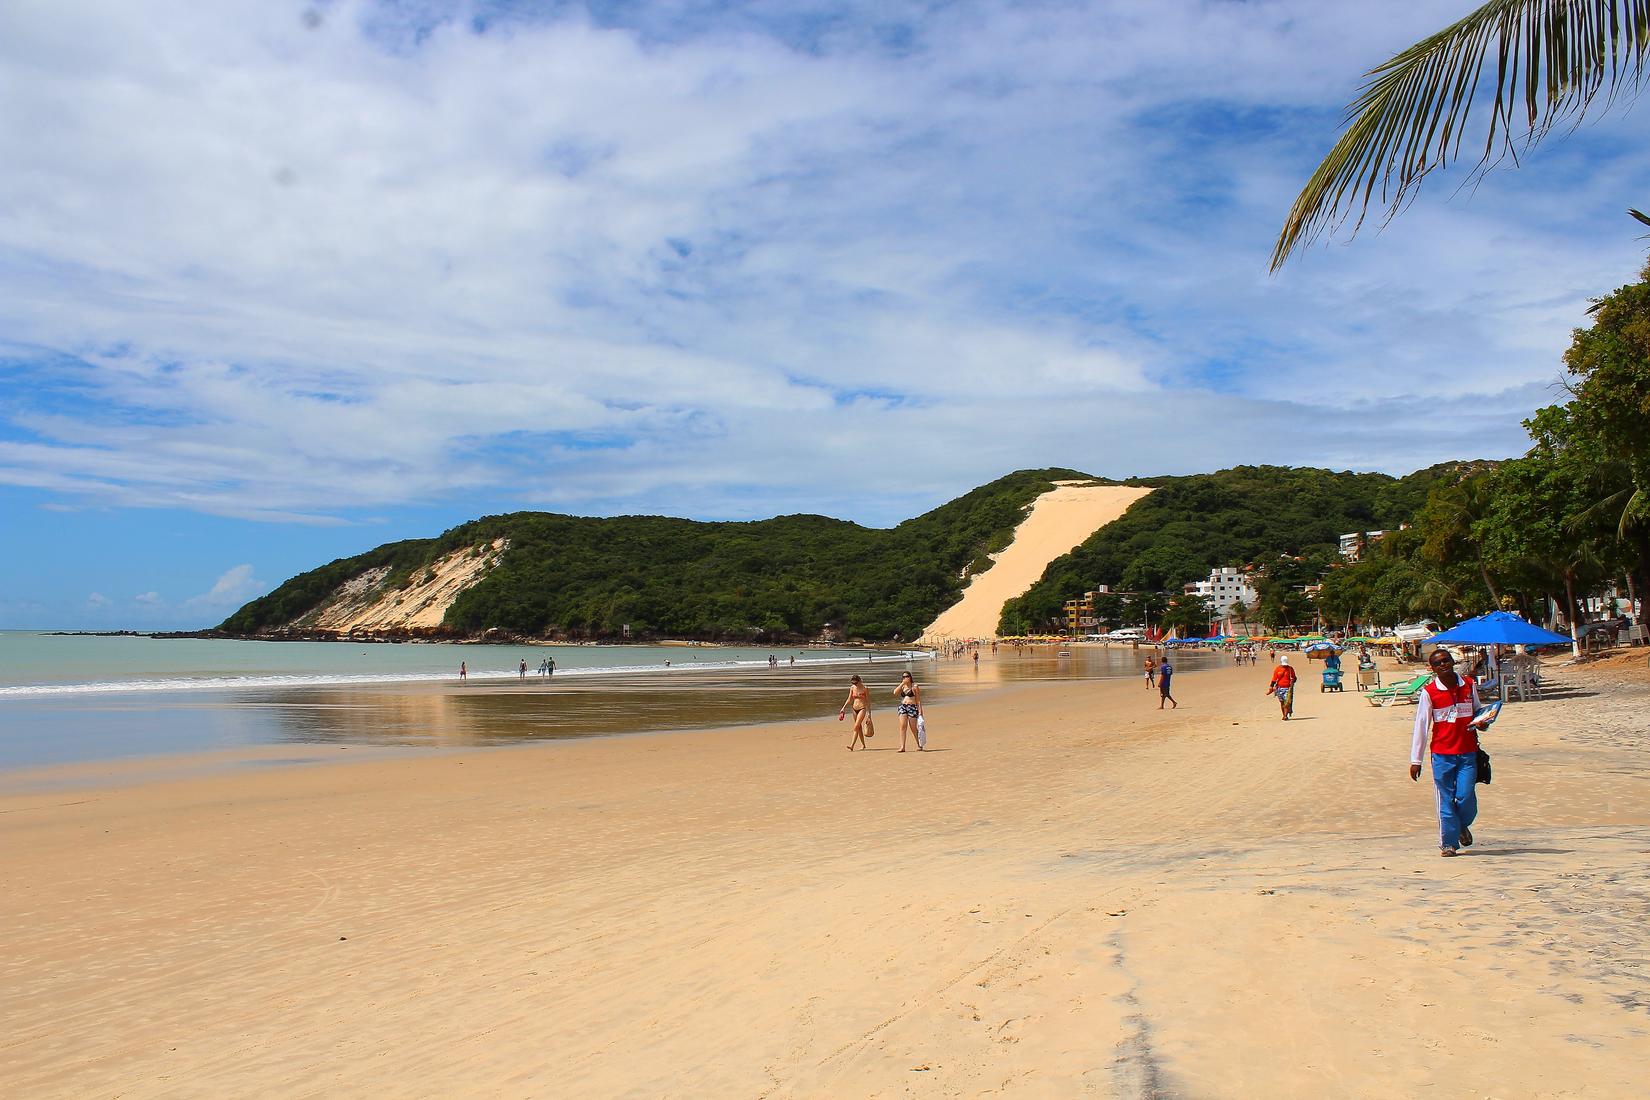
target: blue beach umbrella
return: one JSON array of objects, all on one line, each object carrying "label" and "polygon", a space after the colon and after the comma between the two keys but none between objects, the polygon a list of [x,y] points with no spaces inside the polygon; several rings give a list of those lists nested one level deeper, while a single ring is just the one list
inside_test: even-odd
[{"label": "blue beach umbrella", "polygon": [[1444,643],[1483,645],[1535,645],[1570,644],[1572,639],[1534,625],[1516,615],[1502,611],[1494,611],[1481,616],[1463,621],[1452,628],[1427,639],[1427,644]]}]

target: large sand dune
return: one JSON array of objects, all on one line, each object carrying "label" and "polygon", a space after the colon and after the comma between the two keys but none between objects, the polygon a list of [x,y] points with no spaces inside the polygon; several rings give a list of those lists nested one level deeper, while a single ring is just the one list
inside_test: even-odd
[{"label": "large sand dune", "polygon": [[1022,594],[1041,577],[1049,562],[1075,548],[1104,525],[1120,517],[1127,508],[1152,490],[1148,488],[1061,483],[1037,499],[1026,519],[1018,526],[1012,544],[996,557],[992,568],[975,576],[958,603],[944,611],[922,634],[920,642],[932,643],[948,639],[995,637],[1002,606],[1009,600]]}]

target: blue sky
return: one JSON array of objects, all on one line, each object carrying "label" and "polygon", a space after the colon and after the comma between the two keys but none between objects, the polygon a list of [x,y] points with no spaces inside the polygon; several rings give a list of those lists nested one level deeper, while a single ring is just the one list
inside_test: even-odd
[{"label": "blue sky", "polygon": [[1634,278],[1645,248],[1625,208],[1643,204],[1649,157],[1629,111],[1617,111],[1465,189],[1461,172],[1434,177],[1400,219],[1308,250],[1275,277],[1265,267],[1284,214],[1372,65],[1468,11],[1467,2],[796,3],[337,3],[20,0],[0,15],[0,462],[0,627],[204,627],[294,573],[393,539],[428,536],[473,516],[524,509],[736,519],[810,511],[886,526],[1017,468],[1062,464],[1109,476],[1197,472],[1250,461],[1403,472],[1449,458],[1509,456],[1524,449],[1520,418],[1554,399],[1561,354],[1590,299]]}]

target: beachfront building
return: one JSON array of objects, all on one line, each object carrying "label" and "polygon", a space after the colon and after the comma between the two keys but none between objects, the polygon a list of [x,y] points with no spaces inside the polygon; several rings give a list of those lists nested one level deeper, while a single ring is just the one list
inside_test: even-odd
[{"label": "beachfront building", "polygon": [[1251,609],[1258,601],[1258,593],[1250,582],[1250,575],[1240,568],[1232,566],[1223,566],[1212,569],[1207,580],[1188,583],[1184,590],[1186,594],[1200,596],[1209,601],[1212,608],[1212,617],[1223,622],[1228,619],[1232,608],[1240,602]]},{"label": "beachfront building", "polygon": [[1085,592],[1081,597],[1065,600],[1064,605],[1065,620],[1067,631],[1075,635],[1097,628],[1099,622],[1096,612],[1095,597],[1110,593],[1109,585],[1101,585],[1097,589]]},{"label": "beachfront building", "polygon": [[1343,534],[1339,538],[1339,551],[1342,558],[1349,562],[1358,562],[1371,544],[1377,541],[1385,535],[1384,529]]}]

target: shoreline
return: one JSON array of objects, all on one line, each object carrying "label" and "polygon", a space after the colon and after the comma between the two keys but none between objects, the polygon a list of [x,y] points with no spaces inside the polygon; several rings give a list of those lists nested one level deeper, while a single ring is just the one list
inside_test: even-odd
[{"label": "shoreline", "polygon": [[[188,631],[36,631],[44,636],[98,637],[145,637],[166,640],[206,640],[271,642],[299,642],[420,645],[425,644],[558,647],[580,648],[645,646],[652,647],[764,648],[754,643],[719,640],[665,637],[597,638],[578,640],[545,636],[519,635],[494,630],[477,634],[448,634],[433,630],[397,630],[370,632],[304,631],[246,634],[209,629]],[[828,642],[815,639],[793,639],[768,642],[767,649],[879,649],[898,648],[895,643],[858,641]],[[913,643],[906,648],[930,648]]]},{"label": "shoreline", "polygon": [[[851,672],[861,672],[876,691],[908,668],[937,691],[930,703],[1000,681],[1136,676],[1139,658],[1131,651],[1094,649],[1017,651],[981,662],[948,661],[922,651],[833,650],[776,655],[767,650],[635,648],[558,653],[555,675],[518,667],[538,659],[519,647],[490,649],[493,659],[459,648],[410,652],[322,647],[237,653],[211,642],[177,643],[194,648],[173,662],[162,652],[134,661],[122,680],[118,657],[104,662],[96,647],[120,648],[119,639],[49,639],[65,645],[49,659],[10,669],[21,684],[0,687],[0,770],[246,745],[470,745],[643,730],[755,724],[792,719],[835,709]],[[1220,658],[1205,654],[1185,658],[1182,670],[1217,664]],[[469,657],[469,678],[456,677],[463,657]],[[106,677],[87,683],[87,672]]]},{"label": "shoreline", "polygon": [[1637,668],[1553,670],[1550,699],[1510,706],[1487,740],[1497,764],[1469,858],[1437,860],[1429,789],[1404,775],[1410,709],[1369,707],[1355,692],[1301,694],[1297,721],[1282,723],[1263,690],[1268,667],[1221,668],[1176,681],[1181,709],[1163,711],[1138,681],[1011,682],[931,709],[931,753],[898,757],[893,708],[878,699],[872,752],[846,754],[847,729],[832,719],[560,742],[512,753],[456,751],[308,767],[276,767],[0,797],[0,916],[14,935],[0,978],[11,1020],[0,1091],[33,1096],[528,1094],[814,1096],[1095,1095],[1360,1096],[1630,1094],[1650,1073],[1650,1014],[1644,1006],[1642,851],[1650,845],[1650,744],[1641,719],[1650,694],[1641,656]]}]

